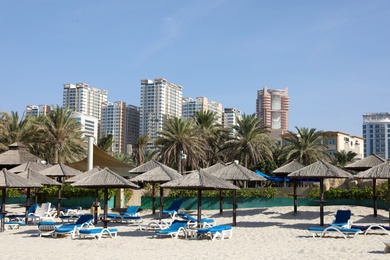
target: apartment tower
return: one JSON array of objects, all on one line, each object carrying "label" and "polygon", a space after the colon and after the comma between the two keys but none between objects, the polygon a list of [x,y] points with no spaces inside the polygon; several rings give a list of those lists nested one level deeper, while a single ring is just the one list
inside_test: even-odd
[{"label": "apartment tower", "polygon": [[182,86],[171,83],[163,78],[158,78],[153,81],[148,79],[141,80],[140,103],[140,136],[144,135],[148,135],[150,139],[148,146],[153,146],[154,141],[157,139],[158,135],[157,131],[163,130],[163,124],[170,119],[176,117],[182,117]]},{"label": "apartment tower", "polygon": [[101,117],[101,111],[102,105],[107,104],[107,99],[108,91],[95,88],[90,88],[88,84],[84,83],[79,83],[75,84],[63,84],[63,107],[69,106],[71,108],[80,113],[98,118],[100,123]]},{"label": "apartment tower", "polygon": [[121,101],[117,101],[112,103],[110,102],[107,104],[102,106],[101,121],[101,136],[106,136],[111,135],[113,141],[112,148],[112,152],[119,153],[125,153],[126,151],[126,107],[126,103]]},{"label": "apartment tower", "polygon": [[363,115],[363,128],[364,148],[364,156],[366,157],[374,153],[380,157],[386,159],[390,159],[390,113],[368,113]]},{"label": "apartment tower", "polygon": [[282,134],[288,130],[288,122],[289,102],[288,89],[287,87],[283,90],[268,89],[266,86],[261,90],[257,90],[256,109],[256,114],[259,119],[261,119],[261,123],[269,128],[270,131],[276,135]]},{"label": "apartment tower", "polygon": [[215,112],[216,116],[215,117],[215,123],[221,125],[222,125],[222,104],[208,99],[209,98],[203,97],[197,97],[195,100],[191,98],[187,97],[182,99],[183,100],[182,105],[182,117],[187,118],[193,118],[195,110],[196,111],[210,111]]}]

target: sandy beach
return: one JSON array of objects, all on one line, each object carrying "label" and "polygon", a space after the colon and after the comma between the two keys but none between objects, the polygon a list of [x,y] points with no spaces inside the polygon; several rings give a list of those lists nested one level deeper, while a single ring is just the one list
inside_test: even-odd
[{"label": "sandy beach", "polygon": [[[319,207],[299,207],[297,216],[293,216],[293,206],[290,207],[279,207],[248,209],[238,209],[237,218],[237,226],[233,228],[233,238],[223,240],[199,240],[163,238],[153,238],[154,231],[139,231],[136,226],[118,223],[109,223],[109,227],[117,227],[119,231],[117,239],[103,238],[101,240],[76,238],[72,240],[69,236],[54,238],[37,236],[37,226],[32,225],[24,226],[19,229],[6,231],[0,234],[1,246],[1,259],[158,259],[286,259],[388,259],[390,254],[383,254],[384,247],[383,240],[390,239],[389,235],[374,234],[345,239],[335,234],[324,238],[314,238],[306,231],[309,226],[319,226]],[[359,225],[377,223],[388,225],[388,211],[378,210],[378,217],[374,219],[372,208],[356,206],[325,206],[325,223],[329,224],[333,220],[335,212],[339,209],[350,209],[352,213],[351,221]],[[232,211],[225,211],[222,217],[218,211],[203,211],[204,217],[216,218],[217,224],[232,224]],[[141,211],[145,224],[153,220],[151,211]],[[10,205],[6,210],[20,212],[20,208]]]}]

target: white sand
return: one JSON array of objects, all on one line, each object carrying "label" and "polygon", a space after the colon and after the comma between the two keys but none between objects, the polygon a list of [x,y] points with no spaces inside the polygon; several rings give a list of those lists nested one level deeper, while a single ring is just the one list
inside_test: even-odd
[{"label": "white sand", "polygon": [[[208,240],[192,240],[165,238],[152,238],[153,232],[145,232],[139,231],[133,226],[129,226],[125,224],[109,223],[110,227],[117,226],[119,230],[117,239],[105,238],[100,240],[75,238],[73,241],[70,236],[57,238],[45,237],[37,238],[37,227],[32,225],[22,227],[17,230],[11,230],[0,233],[0,259],[128,259],[314,259],[390,259],[390,254],[383,254],[384,247],[383,240],[390,239],[390,236],[377,234],[345,239],[335,234],[331,237],[321,238],[314,238],[306,231],[309,226],[319,226],[319,207],[299,207],[297,216],[292,215],[293,207],[277,207],[258,209],[238,209],[237,220],[237,227],[233,227],[233,238],[229,239],[212,241]],[[352,206],[325,206],[325,224],[329,223],[333,220],[335,212],[339,209],[350,209],[353,213],[351,220],[358,225],[375,223],[388,224],[388,211],[378,210],[378,217],[374,219],[372,208]],[[203,211],[205,216],[215,218],[218,224],[232,224],[232,211],[224,211],[223,217],[219,215],[219,211]],[[141,212],[145,222],[152,221],[150,211]],[[10,206],[7,210],[18,210]]]}]

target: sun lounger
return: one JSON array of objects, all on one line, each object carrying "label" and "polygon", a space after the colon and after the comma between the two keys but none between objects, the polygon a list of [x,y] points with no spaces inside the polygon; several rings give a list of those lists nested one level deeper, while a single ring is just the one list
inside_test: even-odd
[{"label": "sun lounger", "polygon": [[138,226],[139,230],[144,231],[146,231],[153,230],[153,231],[167,228],[171,225],[173,220],[171,219],[160,219],[162,220],[158,220],[150,222],[146,224],[139,224]]},{"label": "sun lounger", "polygon": [[226,238],[227,238],[231,239],[233,234],[232,226],[228,225],[217,225],[219,226],[214,226],[207,228],[198,229],[197,232],[198,237],[199,239],[203,237],[201,236],[206,236],[210,238],[211,240],[215,240],[218,238],[220,238],[222,240]]},{"label": "sun lounger", "polygon": [[176,199],[175,201],[174,199],[168,209],[164,210],[163,211],[163,215],[168,215],[173,219],[174,219],[177,213],[178,213],[183,202],[181,199]]},{"label": "sun lounger", "polygon": [[38,223],[38,237],[45,236],[53,236],[55,231],[56,227],[55,223],[51,221],[42,221]]},{"label": "sun lounger", "polygon": [[129,224],[135,224],[143,222],[143,220],[142,218],[137,212],[139,208],[139,206],[128,206],[125,212],[117,213],[111,213],[107,214],[107,217],[116,222],[125,222]]},{"label": "sun lounger", "polygon": [[174,220],[170,226],[166,228],[160,230],[156,230],[155,233],[155,235],[159,237],[164,236],[170,236],[177,239],[180,233],[181,233],[185,236],[186,236],[186,232],[185,229],[187,225],[187,221],[178,220]]},{"label": "sun lounger", "polygon": [[333,232],[339,234],[346,239],[348,237],[353,235],[353,239],[354,238],[359,234],[361,234],[364,232],[363,231],[359,229],[349,228],[342,228],[335,226],[330,226],[326,227],[312,227],[308,228],[308,230],[312,235],[314,237],[319,237],[321,238],[329,233]]},{"label": "sun lounger", "polygon": [[82,238],[92,237],[93,238],[98,239],[103,238],[101,237],[105,235],[108,236],[112,238],[116,238],[117,236],[118,229],[116,228],[100,228],[94,227],[92,228],[82,228],[78,230],[79,237]]},{"label": "sun lounger", "polygon": [[351,211],[349,210],[337,210],[336,214],[335,219],[330,225],[344,228],[350,228],[352,224],[350,220],[351,216]]},{"label": "sun lounger", "polygon": [[[188,221],[188,222],[187,226],[190,228],[195,228],[198,226],[197,219],[190,215],[185,213],[179,213],[176,215],[184,220]],[[203,228],[214,226],[216,225],[216,221],[214,219],[210,218],[202,218],[201,220],[200,227]]]},{"label": "sun lounger", "polygon": [[[364,231],[364,235],[366,235],[369,233],[374,234],[378,234],[377,230],[378,231],[380,232],[378,233],[390,235],[390,226],[386,226],[377,224],[372,224],[374,225],[352,225],[351,228],[358,229]],[[375,231],[373,232],[370,231]]]},{"label": "sun lounger", "polygon": [[84,214],[86,215],[81,215],[79,219],[73,224],[64,224],[56,227],[53,236],[56,237],[60,234],[61,235],[71,234],[72,240],[78,233],[79,229],[83,228],[84,227],[91,227],[93,226],[92,222],[93,218],[93,215],[89,214]]}]

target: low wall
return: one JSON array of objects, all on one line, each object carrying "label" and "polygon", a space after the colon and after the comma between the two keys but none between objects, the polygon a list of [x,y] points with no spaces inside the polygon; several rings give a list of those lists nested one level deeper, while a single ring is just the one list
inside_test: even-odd
[{"label": "low wall", "polygon": [[[269,199],[263,198],[237,198],[238,208],[264,208],[280,206],[293,206],[294,202],[293,198],[273,198]],[[373,205],[373,200],[364,200],[342,199],[330,199],[325,201],[325,205],[350,205],[372,207]],[[219,198],[202,198],[202,209],[209,210],[215,210],[219,209]],[[197,210],[197,198],[192,197],[188,198],[181,198],[183,202],[182,208],[189,210]],[[318,199],[302,198],[298,198],[298,206],[319,206]],[[144,196],[141,199],[141,209],[152,209],[152,198]],[[223,209],[232,209],[232,198],[224,198]],[[378,200],[378,208],[388,210],[389,206],[386,202],[382,200]],[[175,198],[164,198],[164,208],[168,207]],[[159,198],[156,199],[156,204],[159,205]]]}]

